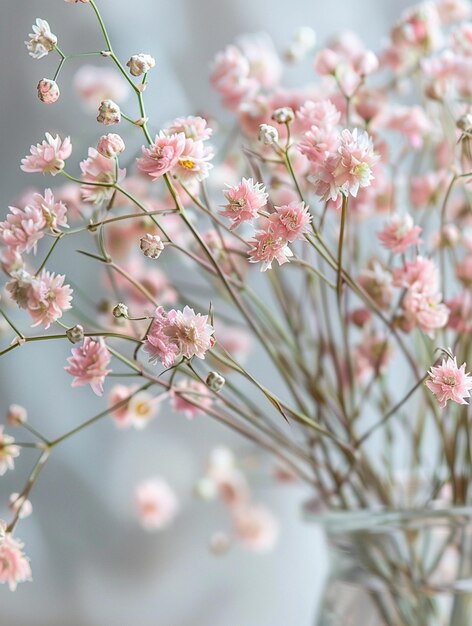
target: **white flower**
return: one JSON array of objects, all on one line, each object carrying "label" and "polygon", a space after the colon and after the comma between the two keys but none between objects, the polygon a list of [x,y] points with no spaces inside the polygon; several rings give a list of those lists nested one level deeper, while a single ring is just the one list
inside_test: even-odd
[{"label": "white flower", "polygon": [[47,21],[37,17],[36,24],[32,26],[33,33],[29,33],[30,40],[25,42],[25,43],[30,55],[34,58],[39,59],[45,56],[52,51],[57,43],[57,37],[51,32],[50,27]]},{"label": "white flower", "polygon": [[139,53],[141,54],[134,55],[130,58],[126,65],[129,67],[130,73],[134,76],[139,76],[147,72],[155,66],[155,59],[147,54]]}]

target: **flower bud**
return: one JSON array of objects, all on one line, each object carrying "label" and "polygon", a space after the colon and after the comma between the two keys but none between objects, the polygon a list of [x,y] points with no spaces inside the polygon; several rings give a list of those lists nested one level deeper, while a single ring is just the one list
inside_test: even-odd
[{"label": "flower bud", "polygon": [[44,78],[40,80],[37,86],[38,98],[43,102],[47,104],[51,104],[57,101],[60,95],[60,91],[58,86],[56,82],[51,79]]},{"label": "flower bud", "polygon": [[99,113],[97,117],[97,121],[106,125],[110,125],[118,123],[121,121],[121,111],[119,106],[112,100],[106,99],[101,102],[99,109]]},{"label": "flower bud", "polygon": [[140,241],[140,248],[144,255],[148,257],[153,259],[157,259],[160,255],[164,249],[164,244],[161,240],[159,236],[148,233],[142,237]]},{"label": "flower bud", "polygon": [[295,115],[293,109],[289,107],[282,107],[275,110],[272,115],[272,119],[278,123],[285,124],[293,122],[295,118]]},{"label": "flower bud", "polygon": [[472,115],[471,113],[467,113],[459,118],[456,123],[457,127],[461,130],[467,133],[472,133]]},{"label": "flower bud", "polygon": [[356,65],[356,69],[360,76],[365,76],[369,75],[377,70],[379,66],[379,62],[377,57],[374,52],[370,50],[366,50],[361,56]]},{"label": "flower bud", "polygon": [[126,65],[129,67],[130,73],[134,76],[139,76],[147,72],[155,66],[155,59],[147,54],[139,53],[141,54],[134,55],[130,58]]},{"label": "flower bud", "polygon": [[11,493],[9,500],[9,508],[14,514],[18,514],[18,519],[23,519],[31,515],[32,511],[32,505],[30,501],[23,496],[18,493]]},{"label": "flower bud", "polygon": [[119,134],[110,133],[102,136],[99,140],[97,147],[97,151],[103,156],[108,158],[112,158],[116,157],[122,153],[125,149],[125,144],[123,140]]},{"label": "flower bud", "polygon": [[78,324],[66,330],[66,335],[70,342],[74,344],[78,343],[82,341],[84,337],[84,330],[82,326]]},{"label": "flower bud", "polygon": [[259,128],[259,133],[258,137],[261,142],[266,145],[271,145],[277,142],[279,137],[276,128],[270,125],[266,124],[261,124]]},{"label": "flower bud", "polygon": [[117,318],[122,318],[120,317],[128,318],[129,314],[128,308],[125,304],[121,303],[119,303],[114,307],[112,312],[114,317]]},{"label": "flower bud", "polygon": [[212,371],[207,374],[206,382],[207,386],[214,392],[218,392],[222,389],[225,384],[225,379],[222,375],[217,372]]},{"label": "flower bud", "polygon": [[25,408],[19,405],[13,404],[9,406],[7,413],[6,418],[7,423],[11,426],[18,426],[25,423],[27,420],[27,412]]}]

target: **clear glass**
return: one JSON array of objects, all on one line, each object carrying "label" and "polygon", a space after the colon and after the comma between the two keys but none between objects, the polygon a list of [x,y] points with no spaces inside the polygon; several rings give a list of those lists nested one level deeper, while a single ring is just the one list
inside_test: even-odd
[{"label": "clear glass", "polygon": [[306,510],[308,517],[324,527],[329,548],[330,570],[321,605],[315,624],[319,626],[472,626],[472,507],[443,510],[427,510],[392,512],[376,511],[343,512],[315,515]]}]

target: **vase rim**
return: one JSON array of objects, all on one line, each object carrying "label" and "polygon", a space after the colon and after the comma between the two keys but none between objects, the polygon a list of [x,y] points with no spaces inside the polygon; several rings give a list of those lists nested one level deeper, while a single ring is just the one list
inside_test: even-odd
[{"label": "vase rim", "polygon": [[472,525],[472,505],[456,506],[447,506],[444,502],[432,503],[429,507],[419,508],[389,509],[382,507],[378,507],[349,510],[320,511],[313,502],[308,502],[303,507],[303,516],[306,520],[319,525],[329,534],[333,534],[361,532],[386,532],[391,529],[409,527],[413,528],[429,525],[436,525],[441,526],[453,524],[458,525]]}]

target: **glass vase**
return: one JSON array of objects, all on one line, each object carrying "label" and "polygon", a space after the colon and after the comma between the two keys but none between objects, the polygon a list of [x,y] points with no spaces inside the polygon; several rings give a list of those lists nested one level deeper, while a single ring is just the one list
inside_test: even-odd
[{"label": "glass vase", "polygon": [[342,512],[313,516],[325,528],[329,558],[329,573],[320,608],[315,622],[316,626],[472,626],[472,507],[443,510],[403,511],[396,512],[374,511]]}]

